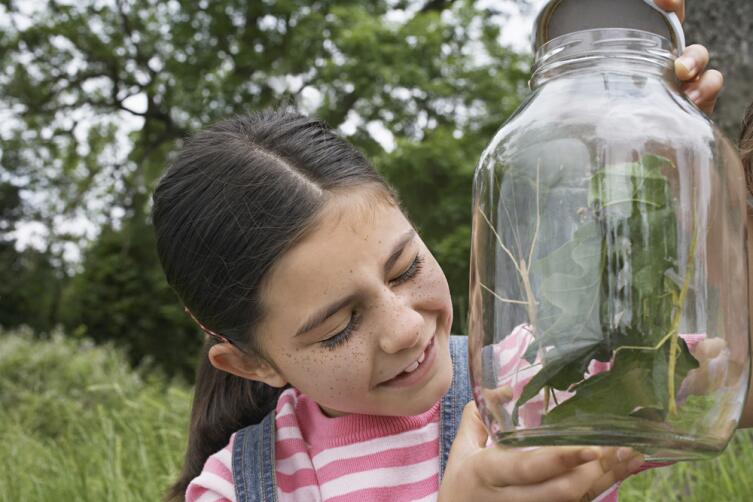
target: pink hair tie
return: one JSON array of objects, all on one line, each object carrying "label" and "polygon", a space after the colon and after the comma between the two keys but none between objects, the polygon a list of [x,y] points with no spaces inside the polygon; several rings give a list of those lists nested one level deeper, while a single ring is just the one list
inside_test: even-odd
[{"label": "pink hair tie", "polygon": [[227,338],[213,331],[208,328],[197,319],[187,306],[184,306],[184,310],[189,317],[196,323],[205,334],[223,343],[231,343]]}]

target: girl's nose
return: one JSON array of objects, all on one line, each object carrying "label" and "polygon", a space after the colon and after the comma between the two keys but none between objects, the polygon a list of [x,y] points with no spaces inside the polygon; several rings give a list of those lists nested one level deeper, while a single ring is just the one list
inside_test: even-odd
[{"label": "girl's nose", "polygon": [[398,298],[394,298],[394,302],[391,309],[387,312],[383,330],[380,339],[380,346],[383,351],[390,354],[414,347],[420,343],[424,320],[422,315],[411,306],[401,302]]}]

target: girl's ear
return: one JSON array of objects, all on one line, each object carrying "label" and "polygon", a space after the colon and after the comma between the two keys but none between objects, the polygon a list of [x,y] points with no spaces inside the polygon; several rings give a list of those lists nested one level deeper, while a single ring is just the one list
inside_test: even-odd
[{"label": "girl's ear", "polygon": [[217,343],[210,348],[208,354],[209,361],[215,368],[235,375],[244,378],[261,382],[273,387],[281,388],[288,383],[281,373],[268,362],[260,357],[243,353],[236,347],[229,343]]}]

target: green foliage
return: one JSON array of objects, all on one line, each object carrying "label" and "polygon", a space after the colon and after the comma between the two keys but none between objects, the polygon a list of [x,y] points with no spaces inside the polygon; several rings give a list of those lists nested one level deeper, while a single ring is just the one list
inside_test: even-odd
[{"label": "green foliage", "polygon": [[[543,390],[548,393],[550,388],[575,392],[573,396],[543,416],[543,423],[549,425],[590,416],[635,416],[662,421],[676,410],[675,399],[681,383],[689,371],[699,366],[679,336],[679,317],[688,289],[687,277],[691,275],[695,242],[691,239],[688,262],[679,281],[677,227],[668,182],[661,169],[675,169],[667,159],[647,154],[638,162],[608,166],[595,173],[589,180],[588,215],[569,241],[535,263],[530,271],[541,280],[536,341],[525,355],[530,362],[538,354],[543,362],[542,368],[524,388],[514,410],[515,421],[518,408]],[[592,360],[613,362],[612,369],[583,380]]]},{"label": "green foliage", "polygon": [[46,341],[35,340],[30,333],[0,333],[0,430],[0,501],[23,500],[48,501],[71,500],[113,500],[118,501],[159,500],[178,472],[185,443],[190,401],[189,389],[181,384],[168,384],[156,375],[149,376],[132,369],[121,353],[110,346],[96,347],[90,342],[57,335]]},{"label": "green foliage", "polygon": [[165,282],[156,253],[153,234],[146,224],[136,228],[132,223],[121,229],[103,228],[100,237],[86,252],[83,269],[69,284],[63,294],[61,320],[70,332],[100,342],[111,341],[125,348],[132,363],[136,365],[151,362],[191,381],[195,365],[195,355],[199,350],[202,340],[198,330],[185,315],[173,292]]},{"label": "green foliage", "polygon": [[[666,417],[669,396],[667,391],[669,350],[666,345],[657,350],[635,350],[627,349],[617,353],[612,368],[608,371],[595,375],[574,385],[571,390],[576,394],[543,416],[543,424],[548,425],[570,421],[570,423],[583,423],[584,416],[600,417],[611,416],[638,416],[649,419],[662,420]],[[684,341],[680,340],[682,350],[678,365],[674,369],[675,381],[681,382],[690,370],[696,368],[698,364],[689,351]],[[582,380],[582,373],[577,380]]]},{"label": "green foliage", "polygon": [[753,462],[753,430],[738,431],[724,453],[716,459],[707,461],[682,462],[666,467],[650,470],[631,477],[622,483],[619,493],[620,502],[666,501],[671,502],[743,501],[753,498],[753,477],[749,476],[751,462]]},{"label": "green foliage", "polygon": [[55,325],[59,309],[58,297],[64,282],[60,269],[53,266],[51,257],[48,253],[31,249],[20,252],[15,249],[14,242],[0,242],[0,268],[2,272],[0,282],[0,327],[9,328],[24,325],[31,327],[39,334],[49,333]]},{"label": "green foliage", "polygon": [[[57,223],[62,218],[85,217],[103,227],[100,243],[80,242],[85,255],[80,274],[64,294],[66,327],[127,345],[135,360],[145,357],[163,337],[174,352],[185,352],[175,360],[157,355],[159,362],[180,367],[194,344],[181,344],[186,327],[179,319],[176,300],[168,297],[151,250],[135,248],[153,244],[139,233],[147,231],[149,196],[171,153],[188,133],[223,117],[267,107],[288,107],[315,113],[349,136],[398,190],[410,216],[444,268],[454,293],[456,328],[464,326],[467,297],[471,175],[481,151],[500,124],[513,112],[526,88],[529,61],[499,45],[499,28],[493,11],[474,0],[416,2],[328,0],[282,0],[270,2],[240,0],[196,1],[120,0],[106,3],[91,1],[73,3],[49,1],[27,16],[16,1],[3,2],[7,21],[0,42],[0,92],[14,116],[0,138],[0,168],[26,183],[27,190],[45,195],[25,218],[45,224],[52,242],[73,238]],[[395,150],[385,149],[371,132],[377,126],[393,134]],[[402,19],[393,15],[396,9],[404,9]]]},{"label": "green foliage", "polygon": [[38,333],[47,333],[53,328],[57,312],[58,294],[62,286],[63,278],[60,270],[56,270],[52,263],[53,259],[48,252],[31,249],[20,253],[16,248],[14,240],[7,236],[16,229],[17,222],[23,218],[24,208],[19,187],[13,183],[0,181],[0,272],[0,327],[8,328],[23,325],[31,326]]}]

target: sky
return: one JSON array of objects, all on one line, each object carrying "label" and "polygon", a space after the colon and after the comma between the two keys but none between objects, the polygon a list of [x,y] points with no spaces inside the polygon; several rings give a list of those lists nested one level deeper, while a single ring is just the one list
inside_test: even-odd
[{"label": "sky", "polygon": [[[502,42],[512,47],[521,52],[531,52],[531,34],[534,20],[536,15],[547,2],[549,0],[530,0],[531,7],[524,12],[517,6],[508,2],[511,17],[505,25],[502,35]],[[492,0],[488,3],[500,3]]]},{"label": "sky", "polygon": [[[500,42],[520,52],[530,52],[531,32],[535,16],[548,0],[529,0],[529,7],[521,7],[518,3],[507,0],[481,0],[481,6],[493,7],[505,13],[509,17],[505,17]],[[46,228],[39,223],[28,222],[19,224],[14,233],[17,247],[21,249],[31,246],[42,249],[45,244]],[[91,239],[96,235],[97,226],[83,217],[58,222],[61,227]],[[385,149],[390,150],[395,146],[392,134],[379,123],[367,124],[367,128],[372,135]],[[74,243],[67,243],[63,257],[70,262],[78,262],[80,258],[80,250]],[[146,101],[144,96],[137,95],[130,98],[126,105],[135,110],[145,109]],[[31,14],[46,3],[39,0],[22,1],[23,10]],[[355,129],[360,120],[359,116],[353,115],[348,118],[341,128],[346,135],[350,129]],[[141,128],[141,119],[123,112],[123,117],[134,129]],[[315,109],[319,98],[313,90],[308,97],[310,108]],[[395,13],[397,17],[410,15],[410,12]]]}]

